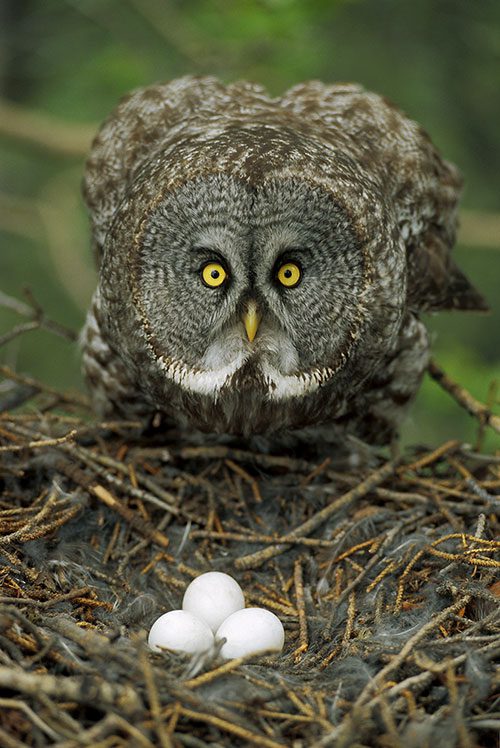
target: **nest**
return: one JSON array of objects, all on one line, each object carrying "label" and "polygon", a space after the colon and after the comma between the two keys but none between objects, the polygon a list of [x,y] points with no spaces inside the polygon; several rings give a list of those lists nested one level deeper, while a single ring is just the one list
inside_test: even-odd
[{"label": "nest", "polygon": [[[356,468],[338,468],[328,454],[312,459],[287,451],[269,453],[235,442],[207,443],[176,432],[144,434],[137,422],[96,423],[83,396],[62,394],[2,367],[12,384],[0,410],[0,465],[0,744],[7,746],[163,746],[382,746],[494,746],[500,722],[500,706],[493,663],[500,647],[497,525],[500,457],[480,453],[454,440],[434,449],[414,448],[398,459],[374,452]],[[248,604],[267,608],[280,616],[286,631],[285,649],[279,656],[220,661],[216,650],[202,657],[150,653],[145,642],[149,626],[162,612],[180,607],[184,589],[196,575],[211,569],[229,572],[241,582]],[[482,425],[497,425],[483,407]],[[433,364],[433,375],[443,383],[444,374]]]}]

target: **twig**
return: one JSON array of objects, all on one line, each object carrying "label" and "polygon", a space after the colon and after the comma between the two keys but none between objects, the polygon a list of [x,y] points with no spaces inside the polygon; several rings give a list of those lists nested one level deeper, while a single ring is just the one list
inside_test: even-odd
[{"label": "twig", "polygon": [[464,388],[453,380],[431,359],[428,365],[428,371],[431,377],[447,392],[455,399],[457,403],[467,410],[469,414],[478,419],[481,424],[488,426],[500,434],[500,417],[492,413],[488,408],[475,398]]},{"label": "twig", "polygon": [[283,748],[285,743],[276,741],[268,738],[261,734],[255,733],[248,729],[211,714],[195,711],[182,706],[180,709],[180,714],[196,721],[201,721],[216,727],[245,741],[266,748]]},{"label": "twig", "polygon": [[79,748],[83,745],[93,746],[94,748],[108,746],[113,744],[118,745],[113,735],[111,741],[106,741],[105,737],[110,736],[113,731],[118,730],[127,733],[134,740],[133,746],[139,748],[155,748],[155,746],[139,729],[117,714],[112,713],[108,713],[102,720],[87,730],[78,729],[77,737],[56,744],[53,748]]},{"label": "twig", "polygon": [[367,702],[373,692],[380,688],[389,674],[398,669],[411,652],[412,653],[418,643],[428,635],[430,631],[437,628],[454,613],[466,605],[470,599],[470,595],[464,595],[450,606],[434,617],[420,628],[417,633],[410,637],[397,655],[370,680],[356,700],[355,706],[359,706]]},{"label": "twig", "polygon": [[37,391],[46,393],[51,395],[60,402],[65,402],[69,404],[75,404],[88,408],[90,404],[89,399],[80,393],[75,392],[70,394],[63,393],[31,377],[17,373],[8,366],[4,365],[0,365],[0,374],[6,378],[31,388]]},{"label": "twig", "polygon": [[153,719],[161,748],[172,748],[172,742],[165,729],[165,726],[161,717],[160,700],[156,683],[155,682],[154,673],[145,651],[140,652],[139,660],[144,677],[151,715]]},{"label": "twig", "polygon": [[15,531],[6,535],[0,537],[0,547],[18,540],[24,539],[30,534],[31,530],[36,528],[39,529],[42,523],[53,508],[65,502],[61,502],[56,492],[53,492],[49,497],[38,513],[32,516],[22,527]]},{"label": "twig", "polygon": [[141,702],[136,690],[129,685],[112,684],[89,674],[84,677],[70,676],[63,678],[51,675],[28,673],[0,666],[0,687],[20,692],[35,697],[41,692],[59,699],[86,704],[93,706],[97,703],[119,708],[124,714],[133,715],[141,708]]},{"label": "twig", "polygon": [[17,604],[21,606],[27,606],[36,607],[42,609],[46,609],[65,601],[83,597],[91,591],[91,588],[86,587],[76,589],[64,594],[56,595],[48,600],[38,600],[30,598],[0,597],[0,604]]},{"label": "twig", "polygon": [[304,597],[303,577],[301,561],[300,558],[295,560],[294,569],[294,581],[296,596],[296,600],[299,622],[299,644],[294,653],[294,657],[295,663],[299,661],[303,653],[307,651],[309,645],[308,638],[307,618],[306,613]]},{"label": "twig", "polygon": [[34,712],[28,704],[17,699],[0,698],[0,708],[11,709],[15,709],[23,712],[30,721],[44,733],[53,740],[57,740],[60,736]]},{"label": "twig", "polygon": [[407,471],[417,471],[437,461],[437,460],[459,448],[461,445],[460,441],[456,440],[449,440],[415,462],[403,465],[398,469],[400,473]]},{"label": "twig", "polygon": [[26,444],[18,445],[0,446],[0,452],[12,452],[56,446],[73,441],[77,433],[77,430],[73,429],[65,435],[61,437],[44,439],[31,441]]},{"label": "twig", "polygon": [[[329,517],[340,509],[347,506],[362,497],[385,480],[390,475],[395,471],[395,462],[387,462],[355,487],[316,513],[308,520],[289,533],[290,538],[294,539],[311,533],[323,524]],[[266,561],[288,549],[290,545],[285,542],[265,549],[260,552],[241,557],[235,561],[235,566],[239,569],[257,568]]]},{"label": "twig", "polygon": [[1,347],[12,341],[14,339],[26,333],[34,330],[40,328],[40,323],[37,321],[33,321],[18,325],[0,337],[0,347]]},{"label": "twig", "polygon": [[177,455],[184,460],[192,460],[202,459],[206,460],[223,459],[230,459],[246,463],[258,465],[268,468],[280,468],[298,472],[309,472],[315,467],[310,462],[303,460],[280,455],[273,455],[234,448],[222,445],[217,445],[213,446],[208,446],[184,447],[178,450],[172,450],[172,454]]},{"label": "twig", "polygon": [[354,591],[349,594],[348,615],[345,628],[342,640],[342,645],[346,645],[349,641],[352,635],[354,625],[356,609],[356,600],[355,593]]},{"label": "twig", "polygon": [[89,489],[97,498],[122,517],[134,528],[160,546],[165,549],[169,546],[169,541],[167,537],[148,522],[142,518],[121,502],[115,497],[103,486],[96,484]]},{"label": "twig", "polygon": [[[30,289],[25,288],[25,293],[30,303],[29,305],[0,291],[0,305],[13,311],[18,314],[32,319],[32,325],[36,322],[39,327],[72,342],[78,340],[78,333],[53,320],[47,318],[42,308],[35,299]],[[0,337],[0,346],[4,342]]]},{"label": "twig", "polygon": [[18,740],[0,727],[0,744],[5,748],[26,748],[26,743]]},{"label": "twig", "polygon": [[274,544],[284,542],[294,545],[302,545],[312,547],[321,547],[330,548],[335,541],[316,538],[298,537],[293,539],[288,536],[274,536],[256,533],[248,534],[232,532],[225,532],[211,531],[195,529],[189,533],[189,537],[193,539],[198,538],[208,538],[216,540],[222,540],[249,543],[269,543]]},{"label": "twig", "polygon": [[[255,654],[251,654],[241,657],[232,659],[217,667],[188,680],[184,681],[184,686],[191,689],[195,689],[199,687],[204,686],[220,677],[224,676],[250,661],[255,660]],[[261,657],[266,655],[265,651],[258,656]],[[272,655],[272,652],[267,653]]]}]

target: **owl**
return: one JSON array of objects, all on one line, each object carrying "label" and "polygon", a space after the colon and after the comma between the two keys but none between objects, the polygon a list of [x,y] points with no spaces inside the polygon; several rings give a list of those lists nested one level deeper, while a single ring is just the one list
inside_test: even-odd
[{"label": "owl", "polygon": [[246,82],[225,85],[211,77],[185,78],[140,89],[123,99],[101,127],[93,143],[84,178],[84,197],[89,211],[99,279],[82,336],[84,372],[98,412],[146,419],[156,413],[184,428],[246,436],[290,432],[316,427],[353,435],[369,443],[384,444],[393,439],[425,371],[429,354],[429,339],[419,314],[442,309],[483,310],[486,303],[451,259],[461,178],[456,168],[441,158],[424,131],[385,99],[354,84],[302,83],[273,99],[262,86]]}]

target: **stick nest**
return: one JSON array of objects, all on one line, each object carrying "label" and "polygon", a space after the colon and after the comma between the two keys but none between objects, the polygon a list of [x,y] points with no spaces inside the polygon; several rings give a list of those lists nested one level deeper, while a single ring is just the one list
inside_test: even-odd
[{"label": "stick nest", "polygon": [[[268,453],[234,442],[197,441],[176,432],[144,434],[137,422],[95,423],[83,397],[58,393],[4,369],[4,375],[15,381],[3,404],[0,432],[0,744],[7,746],[201,746],[401,746],[494,746],[500,722],[500,704],[493,662],[500,648],[497,519],[500,461],[452,440],[434,450],[414,448],[397,461],[375,452],[353,469],[335,465],[328,454],[310,457],[288,451]],[[150,653],[145,642],[149,627],[161,613],[180,607],[184,589],[196,575],[214,569],[228,572],[239,580],[249,605],[268,608],[280,617],[286,630],[285,650],[278,656],[221,662],[216,651],[199,658]]]}]

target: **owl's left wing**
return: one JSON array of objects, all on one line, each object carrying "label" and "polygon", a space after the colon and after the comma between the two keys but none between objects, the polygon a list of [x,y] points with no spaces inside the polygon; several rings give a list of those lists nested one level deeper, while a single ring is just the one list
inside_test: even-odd
[{"label": "owl's left wing", "polygon": [[281,105],[321,129],[325,138],[333,142],[349,143],[350,155],[379,180],[384,192],[381,198],[389,201],[396,217],[407,254],[408,288],[407,305],[416,311],[428,311],[441,309],[488,310],[486,302],[454,262],[450,253],[456,237],[457,209],[463,180],[455,166],[442,158],[423,129],[385,99],[354,84],[324,85],[316,80],[292,88],[281,98]]}]

